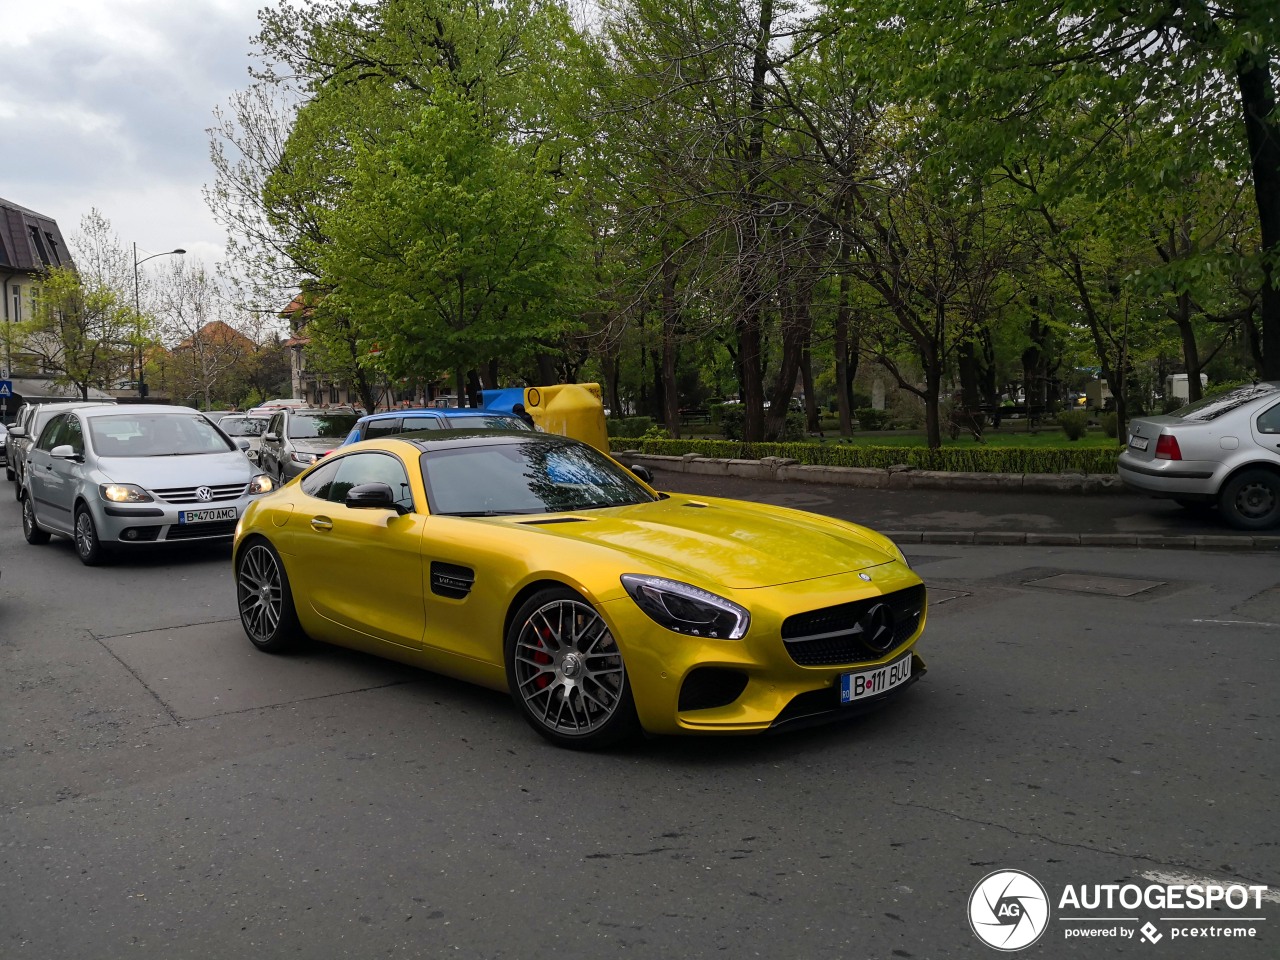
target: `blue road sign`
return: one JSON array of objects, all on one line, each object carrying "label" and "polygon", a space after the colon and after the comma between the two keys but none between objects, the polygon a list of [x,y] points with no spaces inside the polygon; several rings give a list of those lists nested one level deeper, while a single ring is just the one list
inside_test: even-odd
[{"label": "blue road sign", "polygon": [[0,398],[6,399],[12,397],[13,393],[12,388],[12,382],[9,380],[0,380]]}]

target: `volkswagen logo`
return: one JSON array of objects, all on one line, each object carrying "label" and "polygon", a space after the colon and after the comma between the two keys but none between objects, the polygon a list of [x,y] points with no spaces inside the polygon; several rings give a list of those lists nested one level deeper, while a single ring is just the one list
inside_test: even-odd
[{"label": "volkswagen logo", "polygon": [[859,619],[853,631],[866,646],[876,651],[886,651],[893,645],[895,634],[893,612],[887,603],[876,603]]},{"label": "volkswagen logo", "polygon": [[201,486],[196,489],[195,494],[197,499],[203,502],[207,502],[213,500],[213,494],[211,490],[208,486]]}]

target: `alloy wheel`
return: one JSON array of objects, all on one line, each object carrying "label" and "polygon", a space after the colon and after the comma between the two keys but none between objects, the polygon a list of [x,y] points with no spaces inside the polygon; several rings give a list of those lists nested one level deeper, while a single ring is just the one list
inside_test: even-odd
[{"label": "alloy wheel", "polygon": [[237,583],[238,602],[242,623],[251,640],[261,644],[272,642],[276,638],[284,607],[283,584],[282,573],[273,552],[261,543],[248,548],[241,563]]},{"label": "alloy wheel", "polygon": [[606,624],[590,605],[577,600],[556,600],[535,609],[522,626],[515,643],[514,668],[516,689],[531,717],[552,733],[568,736],[580,736],[592,733],[610,721],[622,701],[625,684],[625,670],[621,654]]}]

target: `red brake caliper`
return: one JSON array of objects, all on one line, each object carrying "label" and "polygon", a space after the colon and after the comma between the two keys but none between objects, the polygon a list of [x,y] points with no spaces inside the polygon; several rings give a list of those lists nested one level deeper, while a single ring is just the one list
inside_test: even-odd
[{"label": "red brake caliper", "polygon": [[[551,632],[549,627],[545,626],[539,630],[538,650],[534,652],[533,658],[536,663],[543,665],[552,663],[552,656],[545,651],[545,640],[550,639]],[[550,674],[542,673],[536,678],[535,683],[539,690],[544,689],[551,683]]]}]

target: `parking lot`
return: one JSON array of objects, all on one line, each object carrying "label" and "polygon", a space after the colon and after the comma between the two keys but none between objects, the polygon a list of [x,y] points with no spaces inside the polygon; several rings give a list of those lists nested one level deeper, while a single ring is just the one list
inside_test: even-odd
[{"label": "parking lot", "polygon": [[[894,705],[854,721],[770,738],[658,739],[599,755],[558,751],[532,734],[506,697],[383,661],[324,647],[286,658],[254,652],[239,629],[227,549],[148,555],[89,570],[64,539],[36,548],[23,542],[16,501],[0,499],[0,805],[0,955],[19,957],[518,957],[585,956],[934,957],[995,955],[971,931],[967,906],[975,885],[994,870],[1025,870],[1054,895],[1048,929],[1026,956],[1275,957],[1277,864],[1275,695],[1280,598],[1275,564],[1261,554],[920,544],[907,552],[931,590],[929,621],[920,649],[930,673]],[[1161,940],[1082,935],[1056,901],[1067,886],[1171,884],[1171,879],[1270,886],[1245,939],[1175,939],[1171,913],[1145,907],[1120,915],[1153,924]],[[1235,916],[1221,909],[1198,922],[1215,929]]]}]

